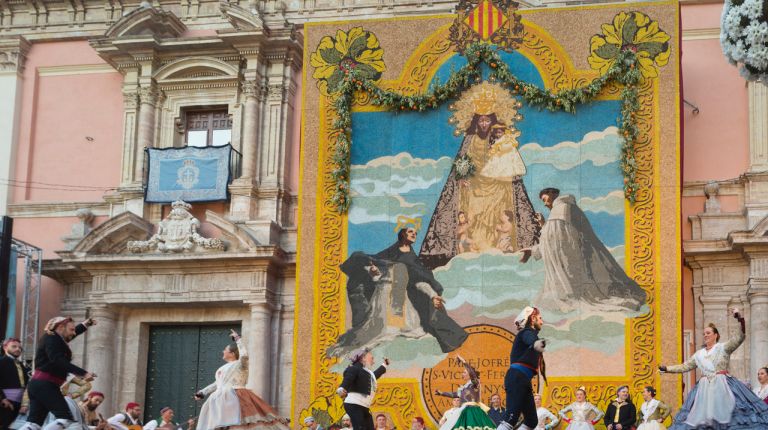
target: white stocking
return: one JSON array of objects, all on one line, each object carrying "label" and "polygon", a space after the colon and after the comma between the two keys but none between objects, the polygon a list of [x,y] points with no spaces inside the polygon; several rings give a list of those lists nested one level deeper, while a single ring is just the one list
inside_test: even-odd
[{"label": "white stocking", "polygon": [[67,429],[72,422],[71,420],[63,419],[57,419],[45,426],[42,430],[62,430]]}]

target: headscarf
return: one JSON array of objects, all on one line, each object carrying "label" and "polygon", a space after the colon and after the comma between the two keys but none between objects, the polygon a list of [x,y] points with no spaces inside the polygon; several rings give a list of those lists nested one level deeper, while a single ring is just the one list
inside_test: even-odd
[{"label": "headscarf", "polygon": [[313,416],[309,416],[305,418],[303,422],[304,422],[304,425],[308,425],[313,422],[315,422],[315,418]]},{"label": "headscarf", "polygon": [[2,347],[4,348],[9,344],[14,342],[18,343],[22,343],[21,342],[19,339],[11,337],[9,337],[2,342]]},{"label": "headscarf", "polygon": [[75,321],[70,317],[57,316],[49,320],[45,327],[45,333],[51,335],[55,334],[56,328],[62,324],[71,322]]},{"label": "headscarf", "polygon": [[365,355],[370,352],[370,349],[363,347],[365,348],[361,348],[354,351],[350,354],[349,358],[352,364],[356,364],[356,363],[360,362]]},{"label": "headscarf", "polygon": [[530,306],[526,306],[518,315],[514,321],[519,330],[525,327],[529,319],[533,314],[538,312],[538,308]]},{"label": "headscarf", "polygon": [[136,407],[140,406],[138,403],[134,402],[130,402],[125,406],[125,410],[127,411]]},{"label": "headscarf", "polygon": [[102,397],[102,399],[106,397],[105,396],[102,392],[96,391],[91,391],[87,396],[88,399],[95,397]]}]

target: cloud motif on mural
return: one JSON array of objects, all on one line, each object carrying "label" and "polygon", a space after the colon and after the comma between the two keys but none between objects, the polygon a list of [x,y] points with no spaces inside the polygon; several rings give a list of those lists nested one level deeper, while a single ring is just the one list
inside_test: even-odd
[{"label": "cloud motif on mural", "polygon": [[354,196],[377,196],[387,194],[404,194],[416,190],[428,189],[435,184],[444,180],[452,164],[451,157],[442,157],[436,160],[430,159],[414,158],[409,153],[403,152],[393,156],[385,156],[373,159],[364,165],[352,165],[351,170],[351,189]]},{"label": "cloud motif on mural", "polygon": [[604,196],[595,198],[583,197],[578,202],[579,207],[584,211],[588,211],[593,213],[604,212],[613,215],[619,215],[624,213],[624,206],[625,200],[623,191],[619,190],[611,192]]},{"label": "cloud motif on mural", "polygon": [[537,143],[528,143],[521,146],[519,151],[526,165],[539,164],[547,164],[559,170],[567,170],[589,161],[596,166],[602,166],[620,159],[621,140],[619,136],[617,127],[611,126],[602,131],[593,131],[586,134],[580,142],[563,141],[550,147],[543,147]]},{"label": "cloud motif on mural", "polygon": [[[475,309],[476,315],[497,319],[502,319],[514,316],[519,310],[519,306],[495,307],[498,302],[518,303],[522,306],[534,299],[539,291],[531,287],[544,285],[545,267],[541,261],[533,260],[525,264],[519,262],[520,254],[505,254],[500,251],[480,253],[468,253],[460,254],[449,261],[447,265],[434,270],[435,277],[444,287],[443,296],[446,300],[445,308],[449,310],[456,309],[468,303]],[[624,266],[625,247],[621,245],[608,249],[619,265]]]},{"label": "cloud motif on mural", "polygon": [[398,216],[403,215],[411,218],[422,217],[427,213],[426,204],[418,202],[407,202],[404,197],[397,195],[385,195],[382,196],[355,198],[348,213],[348,222],[351,224],[361,224],[375,222],[388,222],[396,224]]}]

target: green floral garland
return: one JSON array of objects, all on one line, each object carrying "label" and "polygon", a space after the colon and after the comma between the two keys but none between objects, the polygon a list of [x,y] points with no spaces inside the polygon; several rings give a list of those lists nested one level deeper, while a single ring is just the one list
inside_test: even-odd
[{"label": "green floral garland", "polygon": [[582,87],[554,92],[542,89],[533,84],[519,80],[502,60],[494,44],[477,43],[470,46],[464,53],[469,63],[453,73],[445,83],[434,85],[428,93],[409,96],[381,88],[373,81],[362,76],[353,69],[345,69],[343,78],[334,97],[333,106],[337,117],[334,123],[332,138],[335,137],[331,158],[334,168],[331,173],[335,186],[330,200],[341,214],[349,209],[350,156],[353,97],[356,91],[366,92],[370,97],[372,104],[392,110],[407,111],[424,111],[437,108],[444,102],[458,97],[462,91],[481,81],[482,75],[480,65],[484,63],[490,67],[489,80],[500,83],[522,98],[530,105],[540,109],[545,108],[551,111],[564,111],[574,113],[577,105],[591,101],[610,83],[615,82],[625,86],[621,92],[621,117],[619,125],[620,135],[623,139],[620,164],[624,179],[624,195],[631,203],[635,202],[639,185],[636,179],[637,164],[634,147],[639,132],[636,122],[636,114],[639,109],[639,93],[637,87],[642,78],[636,53],[630,49],[620,51],[606,73]]}]

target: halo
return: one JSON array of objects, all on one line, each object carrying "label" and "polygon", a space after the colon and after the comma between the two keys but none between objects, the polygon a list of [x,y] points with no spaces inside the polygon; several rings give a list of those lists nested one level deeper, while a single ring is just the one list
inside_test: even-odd
[{"label": "halo", "polygon": [[475,114],[485,115],[495,113],[498,120],[506,125],[513,134],[517,132],[514,124],[522,119],[522,115],[518,113],[521,103],[511,95],[509,91],[498,83],[482,82],[464,91],[457,101],[449,106],[450,110],[454,112],[448,122],[456,127],[454,134],[458,136],[466,132],[470,125]]}]

